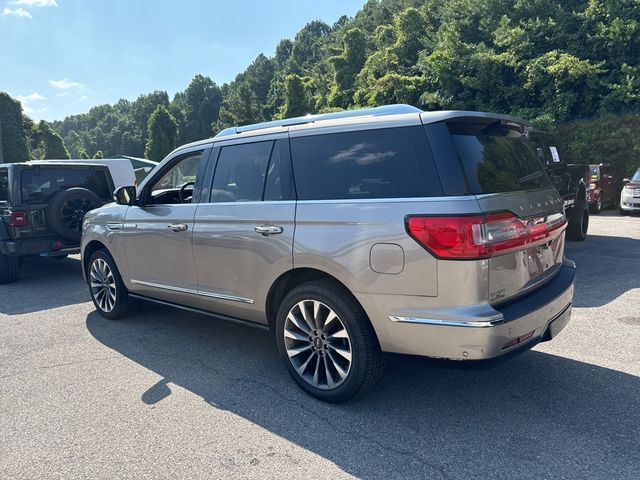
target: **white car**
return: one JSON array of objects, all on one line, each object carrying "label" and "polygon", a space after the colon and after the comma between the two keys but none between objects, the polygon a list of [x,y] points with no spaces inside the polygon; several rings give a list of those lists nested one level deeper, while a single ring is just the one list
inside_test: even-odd
[{"label": "white car", "polygon": [[109,170],[113,180],[115,189],[125,186],[130,186],[136,184],[136,175],[132,163],[127,159],[69,159],[67,160],[36,160],[25,162],[29,164],[45,164],[49,163],[62,164],[89,164],[102,165],[106,166]]},{"label": "white car", "polygon": [[628,183],[625,184],[621,191],[619,205],[621,215],[627,215],[634,212],[640,212],[640,169],[639,167],[631,178]]}]

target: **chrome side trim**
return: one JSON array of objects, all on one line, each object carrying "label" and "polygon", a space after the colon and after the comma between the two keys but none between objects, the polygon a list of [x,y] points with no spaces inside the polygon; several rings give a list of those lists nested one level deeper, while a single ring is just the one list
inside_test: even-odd
[{"label": "chrome side trim", "polygon": [[449,320],[414,317],[407,317],[389,316],[389,319],[394,322],[433,325],[459,327],[469,327],[478,328],[493,327],[504,323],[504,319],[499,319],[484,321]]},{"label": "chrome side trim", "polygon": [[206,297],[238,302],[240,303],[253,304],[255,300],[246,298],[216,293],[202,291],[198,290],[179,287],[132,279],[130,280],[134,284],[152,287],[176,292],[196,295]]},{"label": "chrome side trim", "polygon": [[119,222],[109,222],[111,223],[107,223],[107,229],[111,231],[118,231],[122,229],[123,227],[123,223]]}]

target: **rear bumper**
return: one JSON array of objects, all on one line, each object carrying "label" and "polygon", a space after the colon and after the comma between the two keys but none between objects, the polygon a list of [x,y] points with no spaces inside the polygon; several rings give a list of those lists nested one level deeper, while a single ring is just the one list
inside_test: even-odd
[{"label": "rear bumper", "polygon": [[0,240],[0,252],[6,255],[13,256],[37,255],[44,256],[55,256],[79,253],[79,246],[75,246],[63,245],[62,247],[54,240],[48,240],[22,240],[18,241],[6,240]]},{"label": "rear bumper", "polygon": [[517,350],[529,348],[541,341],[550,340],[564,328],[570,319],[575,277],[575,264],[566,260],[558,274],[543,286],[532,293],[497,306],[486,304],[447,310],[443,309],[432,310],[404,308],[400,309],[401,313],[392,312],[387,319],[374,321],[374,327],[379,335],[381,345],[384,352],[457,360],[483,360],[495,358]]}]

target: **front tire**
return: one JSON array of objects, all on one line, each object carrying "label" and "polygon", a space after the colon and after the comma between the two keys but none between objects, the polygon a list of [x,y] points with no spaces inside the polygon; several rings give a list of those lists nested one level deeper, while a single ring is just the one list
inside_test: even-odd
[{"label": "front tire", "polygon": [[5,284],[13,282],[17,279],[19,275],[20,265],[21,264],[20,257],[16,257],[7,255],[0,253],[0,284]]},{"label": "front tire", "polygon": [[287,295],[280,306],[276,322],[276,335],[278,350],[291,376],[302,389],[315,398],[332,403],[344,402],[365,391],[375,384],[383,370],[384,362],[377,338],[368,318],[360,306],[346,290],[326,281],[316,281],[299,285]]},{"label": "front tire", "polygon": [[574,206],[574,210],[569,218],[569,224],[567,230],[567,239],[575,241],[584,241],[587,237],[589,222],[589,210],[583,201]]},{"label": "front tire", "polygon": [[595,203],[590,207],[590,210],[592,214],[600,214],[602,210],[602,197],[603,196],[599,195],[598,196]]},{"label": "front tire", "polygon": [[104,250],[98,250],[90,258],[87,272],[90,294],[97,311],[104,317],[111,320],[122,318],[133,313],[135,306],[135,301],[130,298],[127,290],[124,284],[114,261],[110,254]]}]

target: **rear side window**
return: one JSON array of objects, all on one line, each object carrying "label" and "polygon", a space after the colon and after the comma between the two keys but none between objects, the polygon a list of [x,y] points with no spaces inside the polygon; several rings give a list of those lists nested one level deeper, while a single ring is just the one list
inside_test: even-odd
[{"label": "rear side window", "polygon": [[426,197],[442,195],[442,191],[426,136],[422,128],[417,126],[341,133],[292,138],[291,145],[297,194],[299,200],[316,200]]},{"label": "rear side window", "polygon": [[211,198],[212,202],[262,201],[265,179],[274,141],[263,142],[226,146],[221,148],[214,176]]},{"label": "rear side window", "polygon": [[551,182],[544,170],[534,147],[524,135],[516,128],[498,124],[478,124],[456,123],[448,126],[472,193],[477,194],[507,192],[534,189],[550,186]]},{"label": "rear side window", "polygon": [[9,202],[9,193],[8,176],[8,172],[5,170],[0,170],[0,202]]},{"label": "rear side window", "polygon": [[21,184],[22,204],[39,204],[48,203],[53,196],[59,191],[75,187],[81,187],[91,190],[101,198],[106,200],[111,198],[111,189],[104,170],[93,167],[81,168],[77,167],[59,168],[52,168],[34,167],[36,168],[23,170],[21,174]]}]

